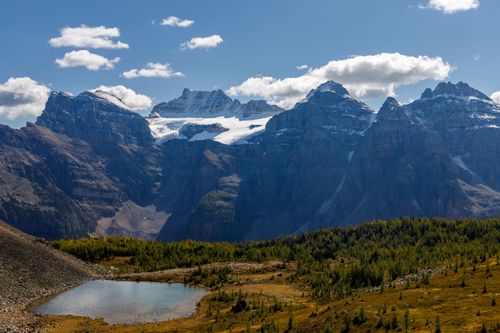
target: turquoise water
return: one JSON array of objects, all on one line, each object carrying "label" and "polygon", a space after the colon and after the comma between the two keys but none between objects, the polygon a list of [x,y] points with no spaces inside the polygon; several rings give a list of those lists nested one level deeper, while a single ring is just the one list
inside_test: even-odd
[{"label": "turquoise water", "polygon": [[190,316],[196,311],[197,303],[208,293],[203,289],[189,286],[179,283],[170,284],[160,283],[95,280],[89,282],[60,294],[34,309],[34,312],[44,315],[74,315],[95,318],[102,317],[108,323],[140,323],[162,321]]}]

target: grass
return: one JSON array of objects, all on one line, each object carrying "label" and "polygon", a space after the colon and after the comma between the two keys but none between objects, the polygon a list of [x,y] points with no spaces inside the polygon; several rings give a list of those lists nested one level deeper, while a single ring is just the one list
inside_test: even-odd
[{"label": "grass", "polygon": [[[408,314],[408,332],[435,332],[438,318],[441,332],[477,332],[484,326],[489,332],[498,332],[500,327],[500,305],[492,306],[492,298],[500,299],[500,266],[495,258],[490,258],[487,262],[480,265],[467,262],[455,272],[455,267],[445,265],[427,280],[420,278],[409,283],[397,280],[385,284],[383,292],[378,288],[357,290],[351,295],[341,300],[331,298],[313,299],[309,288],[300,280],[291,281],[295,263],[281,264],[247,264],[231,267],[230,279],[221,287],[202,299],[196,314],[189,318],[160,323],[133,325],[109,325],[99,319],[65,316],[50,316],[40,318],[41,332],[48,332],[209,332],[343,332],[349,325],[349,332],[405,332],[405,313]],[[164,281],[183,281],[191,272],[185,269],[151,273],[142,273],[120,276],[125,279]],[[360,318],[360,312],[364,312],[364,323]],[[120,263],[119,257],[114,263]]]}]

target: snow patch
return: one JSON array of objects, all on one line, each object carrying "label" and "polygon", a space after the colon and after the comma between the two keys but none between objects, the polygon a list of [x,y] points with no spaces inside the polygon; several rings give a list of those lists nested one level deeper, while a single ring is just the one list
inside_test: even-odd
[{"label": "snow patch", "polygon": [[345,178],[347,176],[343,175],[342,179],[334,193],[324,202],[320,208],[318,213],[321,214],[322,214],[326,213],[333,203],[336,197],[344,186]]},{"label": "snow patch", "polygon": [[241,119],[235,116],[230,117],[218,116],[220,117],[204,118],[191,117],[185,118],[169,118],[157,117],[148,119],[149,125],[153,135],[157,140],[158,143],[173,139],[186,139],[178,132],[183,125],[190,123],[191,124],[207,125],[219,123],[223,127],[229,130],[221,133],[213,133],[205,131],[199,133],[190,139],[190,141],[205,140],[210,139],[225,144],[235,144],[246,143],[248,138],[264,130],[267,123],[272,117],[268,117],[253,119]]},{"label": "snow patch", "polygon": [[130,108],[119,98],[112,94],[105,92],[101,90],[94,90],[96,91],[91,91],[92,93],[100,98],[105,100],[121,108],[128,110],[130,110]]},{"label": "snow patch", "polygon": [[475,175],[475,173],[469,169],[465,163],[463,161],[461,157],[462,156],[452,156],[451,158],[455,165],[456,165],[462,169],[468,172],[472,175]]},{"label": "snow patch", "polygon": [[354,151],[350,151],[348,154],[348,157],[347,157],[349,164],[352,160],[352,156],[353,158]]}]

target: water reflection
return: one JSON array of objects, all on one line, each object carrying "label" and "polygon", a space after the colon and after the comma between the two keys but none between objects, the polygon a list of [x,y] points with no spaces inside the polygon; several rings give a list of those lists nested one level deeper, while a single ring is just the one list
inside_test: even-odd
[{"label": "water reflection", "polygon": [[88,282],[78,287],[65,292],[35,308],[35,312],[44,315],[76,315],[94,318],[103,317],[105,321],[111,324],[118,323],[139,323],[170,320],[192,315],[196,310],[196,305],[207,292],[203,289],[184,285],[179,283],[171,284],[143,282],[133,282],[99,280]]}]

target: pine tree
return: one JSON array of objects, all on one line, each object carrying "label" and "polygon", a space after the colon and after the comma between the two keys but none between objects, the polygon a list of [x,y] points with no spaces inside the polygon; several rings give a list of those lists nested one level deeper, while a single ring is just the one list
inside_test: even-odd
[{"label": "pine tree", "polygon": [[443,332],[441,330],[440,319],[440,318],[439,315],[436,319],[435,329],[434,333],[439,333]]},{"label": "pine tree", "polygon": [[399,324],[398,321],[398,319],[396,315],[394,313],[393,316],[392,316],[390,325],[392,329],[397,329]]},{"label": "pine tree", "polygon": [[291,309],[289,312],[288,326],[288,330],[291,330],[293,327],[293,314]]},{"label": "pine tree", "polygon": [[407,307],[404,314],[404,332],[407,333],[408,331],[410,318],[409,314],[409,310]]},{"label": "pine tree", "polygon": [[344,323],[341,331],[342,333],[346,333],[350,332],[351,326],[351,318],[347,312],[344,316]]}]

